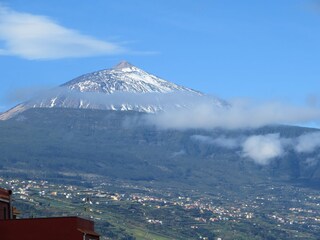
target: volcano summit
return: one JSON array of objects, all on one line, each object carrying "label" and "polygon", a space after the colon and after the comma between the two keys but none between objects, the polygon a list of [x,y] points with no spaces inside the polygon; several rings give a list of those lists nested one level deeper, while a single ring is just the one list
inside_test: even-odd
[{"label": "volcano summit", "polygon": [[98,71],[82,75],[55,88],[41,93],[36,97],[13,108],[0,116],[1,120],[8,119],[17,114],[31,108],[57,108],[90,109],[129,111],[133,111],[153,113],[170,109],[183,108],[187,108],[202,101],[208,101],[215,106],[222,107],[228,105],[223,101],[214,97],[208,96],[198,91],[182,86],[178,85],[155,76],[125,61],[123,61],[112,68]]}]

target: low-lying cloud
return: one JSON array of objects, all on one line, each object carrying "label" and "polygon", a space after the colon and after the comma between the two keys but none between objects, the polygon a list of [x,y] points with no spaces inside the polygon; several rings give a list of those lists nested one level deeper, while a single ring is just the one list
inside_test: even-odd
[{"label": "low-lying cloud", "polygon": [[228,129],[257,128],[268,125],[283,124],[307,124],[310,122],[318,122],[320,119],[320,109],[312,106],[296,106],[275,102],[270,102],[258,104],[248,101],[243,102],[241,101],[231,102],[229,107],[214,106],[216,105],[205,101],[198,104],[194,104],[191,108],[164,112],[153,116],[149,116],[149,122],[161,128],[167,129],[195,129],[199,128],[206,129],[221,128]]},{"label": "low-lying cloud", "polygon": [[25,101],[27,99],[32,99],[43,94],[44,92],[47,93],[51,92],[51,90],[47,87],[42,86],[44,87],[36,86],[38,87],[27,87],[14,89],[10,91],[6,94],[4,98],[7,103],[17,103]]},{"label": "low-lying cloud", "polygon": [[[155,126],[161,129],[205,129],[210,130],[215,128],[232,129],[255,128],[273,124],[291,124],[305,123],[309,121],[318,121],[320,118],[320,110],[316,107],[307,106],[305,107],[298,107],[277,103],[253,104],[249,102],[235,102],[228,104],[216,98],[196,93],[181,92],[163,93],[146,93],[142,94],[134,93],[117,92],[111,94],[91,92],[80,92],[66,88],[68,87],[60,87],[40,94],[33,99],[25,103],[28,107],[62,107],[125,110],[151,110],[157,112],[153,114],[146,114],[130,119],[126,119],[125,123],[126,127],[131,127],[135,125],[147,125]],[[306,133],[294,138],[283,137],[278,133],[273,134],[241,136],[233,137],[223,135],[214,137],[201,135],[193,135],[191,139],[202,144],[209,144],[241,152],[241,156],[252,160],[258,164],[263,165],[267,165],[274,159],[285,156],[290,151],[302,154],[307,154],[315,151],[320,148],[320,132],[314,132]],[[315,163],[317,159],[311,158],[305,163],[311,165]]]},{"label": "low-lying cloud", "polygon": [[[173,112],[178,110],[176,109],[190,109],[199,104],[209,104],[214,105],[217,99],[201,95],[196,93],[182,92],[178,92],[160,93],[156,92],[144,93],[137,93],[116,91],[110,94],[103,92],[81,92],[76,90],[72,90],[67,87],[60,87],[52,89],[46,91],[40,92],[27,102],[27,104],[38,107],[50,105],[51,103],[56,107],[62,107],[66,106],[74,108],[80,107],[85,108],[103,109],[124,110],[138,110],[148,112]],[[145,117],[144,122],[147,124],[154,124],[148,121],[149,117]],[[159,114],[153,114],[157,116]]]},{"label": "low-lying cloud", "polygon": [[123,53],[128,51],[119,44],[107,41],[100,40],[90,36],[82,34],[72,29],[67,28],[57,23],[51,19],[45,16],[35,15],[27,13],[18,12],[0,5],[0,41],[4,41],[4,45],[0,47],[0,55],[17,56],[27,59],[57,59],[75,57],[83,57],[99,55],[106,55]]},{"label": "low-lying cloud", "polygon": [[320,132],[312,132],[314,133],[309,133],[302,135],[296,139],[296,143],[294,147],[295,151],[299,153],[308,153],[313,152],[316,148],[320,147]]},{"label": "low-lying cloud", "polygon": [[[320,149],[320,132],[310,132],[294,138],[281,137],[279,133],[272,134],[243,136],[228,138],[224,136],[213,137],[209,136],[201,135],[197,135],[191,136],[191,140],[199,142],[203,144],[208,144],[226,148],[229,149],[237,149],[241,150],[241,156],[252,160],[256,163],[260,165],[266,165],[270,163],[274,159],[282,157],[290,151],[294,151],[297,153],[308,154]],[[314,158],[307,158],[305,162],[308,166],[312,166],[316,164],[318,160]]]},{"label": "low-lying cloud", "polygon": [[[60,87],[41,93],[33,98],[31,102],[35,107],[39,102],[43,105],[51,104],[56,107],[64,107],[67,105],[74,108],[80,107],[85,108],[144,111],[156,113],[144,116],[143,120],[144,124],[153,125],[160,129],[176,129],[180,130],[193,129],[203,129],[210,130],[216,128],[220,128],[229,130],[240,129],[252,129],[270,125],[288,124],[297,125],[306,125],[320,122],[320,108],[311,105],[301,106],[296,106],[277,102],[255,103],[252,101],[235,101],[228,103],[212,96],[191,92],[149,93],[115,92],[111,94],[92,92],[81,92],[64,87]],[[15,99],[18,96],[13,95]]]},{"label": "low-lying cloud", "polygon": [[245,141],[242,146],[243,150],[243,155],[252,159],[257,163],[261,165],[267,165],[273,159],[281,156],[284,154],[284,150],[283,143],[280,138],[279,134],[269,134],[265,135],[257,135],[248,137]]},{"label": "low-lying cloud", "polygon": [[217,146],[226,148],[231,149],[237,148],[238,147],[240,143],[240,139],[238,138],[229,138],[225,136],[221,136],[217,138],[213,138],[208,136],[198,135],[194,135],[190,138],[192,138],[192,140],[197,141],[201,143],[212,145],[216,145]]}]

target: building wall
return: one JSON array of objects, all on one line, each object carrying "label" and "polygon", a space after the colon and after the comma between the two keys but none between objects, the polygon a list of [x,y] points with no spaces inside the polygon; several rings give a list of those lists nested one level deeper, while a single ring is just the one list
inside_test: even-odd
[{"label": "building wall", "polygon": [[9,219],[9,204],[1,202],[0,203],[0,220],[4,220]]},{"label": "building wall", "polygon": [[10,212],[10,207],[9,203],[1,202],[1,198],[0,201],[0,220],[4,220],[9,219],[10,215],[9,212],[10,214],[9,210]]},{"label": "building wall", "polygon": [[11,208],[10,203],[10,199],[11,191],[8,191],[4,189],[0,188],[0,220],[5,220],[10,218],[10,212]]}]

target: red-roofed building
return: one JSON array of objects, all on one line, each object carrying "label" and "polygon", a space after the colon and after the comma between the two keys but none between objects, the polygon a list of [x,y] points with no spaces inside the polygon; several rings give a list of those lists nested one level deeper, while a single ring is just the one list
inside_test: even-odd
[{"label": "red-roofed building", "polygon": [[58,240],[100,240],[99,235],[94,230],[94,222],[77,217],[66,217],[44,218],[17,219],[13,219],[12,213],[11,198],[12,192],[0,188],[0,239],[3,240]]},{"label": "red-roofed building", "polygon": [[59,217],[57,218],[45,218],[23,219],[17,219],[0,221],[0,239],[3,240],[57,240],[99,240],[99,236],[94,230],[94,224],[92,221],[83,219],[78,217]]}]

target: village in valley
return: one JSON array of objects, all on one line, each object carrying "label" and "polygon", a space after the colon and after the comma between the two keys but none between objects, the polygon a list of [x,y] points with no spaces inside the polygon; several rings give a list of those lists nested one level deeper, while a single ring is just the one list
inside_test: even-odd
[{"label": "village in valley", "polygon": [[[264,184],[258,187],[242,186],[242,196],[230,190],[217,188],[210,193],[199,194],[196,189],[186,188],[175,189],[150,183],[149,187],[137,183],[102,179],[98,177],[92,177],[90,182],[75,185],[66,181],[59,183],[46,180],[25,180],[17,178],[0,178],[0,186],[13,191],[13,205],[18,208],[21,218],[69,216],[77,216],[93,220],[96,224],[97,231],[106,239],[136,239],[132,237],[141,235],[141,239],[147,239],[154,235],[158,239],[169,239],[173,237],[177,239],[231,239],[235,237],[242,239],[255,239],[254,231],[259,231],[260,236],[264,234],[270,239],[277,235],[284,239],[317,239],[317,234],[320,230],[320,193],[315,190],[285,185],[280,186]],[[159,232],[164,235],[159,238]]]}]

